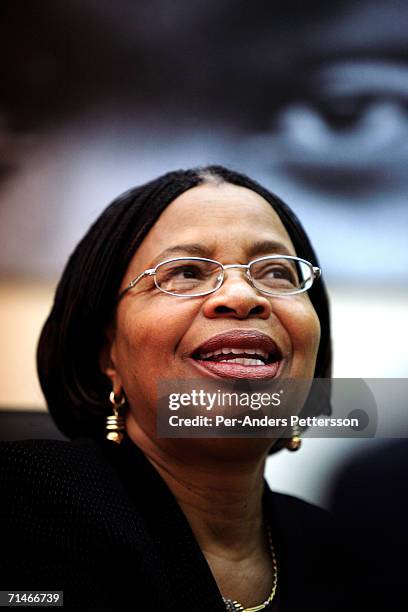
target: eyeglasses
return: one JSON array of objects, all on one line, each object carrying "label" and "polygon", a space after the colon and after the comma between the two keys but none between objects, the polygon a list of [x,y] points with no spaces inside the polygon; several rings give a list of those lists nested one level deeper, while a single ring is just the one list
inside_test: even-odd
[{"label": "eyeglasses", "polygon": [[159,263],[155,268],[147,269],[130,282],[128,286],[119,294],[118,301],[130,290],[145,277],[153,275],[155,286],[162,292],[177,297],[196,297],[208,295],[218,290],[224,282],[226,270],[236,268],[244,270],[249,283],[256,289],[262,293],[273,296],[293,295],[307,291],[320,276],[321,272],[320,268],[303,259],[293,256],[273,255],[259,258],[246,264],[232,264],[224,265],[214,260],[197,257],[179,257]]}]

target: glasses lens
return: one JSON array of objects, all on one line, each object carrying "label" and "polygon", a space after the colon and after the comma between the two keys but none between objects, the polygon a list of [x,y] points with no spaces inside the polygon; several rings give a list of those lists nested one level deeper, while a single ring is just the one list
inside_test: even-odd
[{"label": "glasses lens", "polygon": [[159,266],[156,271],[156,283],[158,287],[164,291],[179,295],[196,295],[211,291],[219,286],[223,271],[221,266],[215,262],[204,260],[196,260],[187,258],[170,261]]},{"label": "glasses lens", "polygon": [[282,257],[277,258],[273,257],[254,262],[250,267],[250,273],[255,287],[262,291],[275,294],[287,294],[308,289],[311,286],[313,279],[311,266],[305,262],[294,259]]}]

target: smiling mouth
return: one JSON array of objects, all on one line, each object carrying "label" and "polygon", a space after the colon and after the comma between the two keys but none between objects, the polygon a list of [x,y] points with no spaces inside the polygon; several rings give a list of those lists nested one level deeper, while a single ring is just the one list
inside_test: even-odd
[{"label": "smiling mouth", "polygon": [[278,347],[270,337],[259,332],[239,330],[225,333],[212,338],[194,352],[191,357],[200,370],[214,376],[233,378],[274,378],[278,375],[282,362],[282,355]]}]

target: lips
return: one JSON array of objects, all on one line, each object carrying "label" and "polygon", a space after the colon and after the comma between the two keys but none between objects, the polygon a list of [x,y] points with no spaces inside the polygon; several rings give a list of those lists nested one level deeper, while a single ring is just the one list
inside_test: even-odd
[{"label": "lips", "polygon": [[203,374],[231,378],[244,378],[267,379],[276,378],[282,362],[282,354],[274,340],[268,335],[256,330],[232,330],[214,336],[196,348],[190,356],[196,366]]}]

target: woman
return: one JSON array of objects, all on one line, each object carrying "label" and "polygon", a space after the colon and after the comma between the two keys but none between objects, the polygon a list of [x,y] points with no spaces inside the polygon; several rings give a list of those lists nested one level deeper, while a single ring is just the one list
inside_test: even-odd
[{"label": "woman", "polygon": [[[276,440],[268,438],[161,438],[156,435],[157,384],[164,376],[173,379],[262,379],[330,377],[331,352],[328,302],[313,250],[300,222],[282,201],[248,178],[219,166],[170,173],[122,195],[103,212],[72,254],[60,282],[52,310],[43,330],[38,347],[38,373],[50,411],[59,428],[74,442],[28,441],[1,445],[2,522],[7,538],[0,554],[4,562],[2,588],[64,590],[64,605],[75,610],[223,610],[250,608],[272,610],[335,610],[343,587],[337,587],[338,550],[335,530],[326,512],[294,498],[270,492],[263,476],[266,456],[286,446],[297,448],[298,437]],[[282,265],[305,266],[309,277],[304,281],[286,276]],[[267,256],[281,267],[265,274],[263,264]],[[308,414],[315,409],[305,398],[298,410]]]}]

